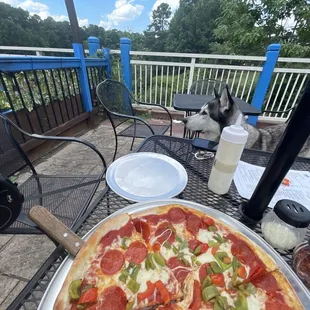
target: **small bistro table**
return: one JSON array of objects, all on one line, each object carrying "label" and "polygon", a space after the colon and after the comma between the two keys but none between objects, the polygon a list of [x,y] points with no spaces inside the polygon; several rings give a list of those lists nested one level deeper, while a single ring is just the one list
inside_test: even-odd
[{"label": "small bistro table", "polygon": [[[175,109],[180,111],[189,112],[199,112],[202,106],[207,102],[211,101],[215,97],[211,95],[205,95],[183,94],[175,94],[174,96],[174,100],[173,104]],[[235,102],[244,115],[252,116],[256,116],[260,115],[261,111],[255,108],[251,105],[239,98],[235,97],[233,97],[234,102]]]},{"label": "small bistro table", "polygon": [[[252,225],[242,219],[238,210],[239,205],[243,200],[238,193],[233,183],[227,195],[220,196],[210,191],[207,186],[208,177],[210,173],[213,159],[197,160],[194,155],[196,151],[192,145],[192,140],[172,137],[155,135],[145,139],[139,147],[137,152],[153,152],[166,155],[176,160],[182,164],[188,173],[188,183],[185,189],[177,198],[196,202],[223,212],[246,225],[261,236],[260,224]],[[58,246],[23,290],[12,303],[7,310],[20,309],[37,309],[37,308],[48,285],[55,273],[67,254],[65,250],[60,246]],[[83,236],[92,228],[102,220],[114,212],[123,208],[133,203],[121,197],[114,193],[107,187],[100,195],[73,229],[79,236]],[[262,166],[266,166],[270,157],[270,153],[252,150],[245,150],[242,156],[242,160],[250,163]],[[291,169],[300,170],[310,170],[310,159],[298,158]],[[287,263],[291,266],[292,255],[292,251],[282,251],[278,252]]]}]

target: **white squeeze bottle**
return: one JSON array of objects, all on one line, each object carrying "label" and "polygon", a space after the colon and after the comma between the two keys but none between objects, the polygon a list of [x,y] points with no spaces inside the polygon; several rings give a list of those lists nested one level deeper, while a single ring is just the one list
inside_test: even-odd
[{"label": "white squeeze bottle", "polygon": [[227,193],[230,187],[234,174],[248,138],[248,133],[241,125],[242,118],[242,114],[240,114],[235,124],[224,128],[222,132],[218,148],[210,175],[208,184],[208,188],[215,193],[221,195]]}]

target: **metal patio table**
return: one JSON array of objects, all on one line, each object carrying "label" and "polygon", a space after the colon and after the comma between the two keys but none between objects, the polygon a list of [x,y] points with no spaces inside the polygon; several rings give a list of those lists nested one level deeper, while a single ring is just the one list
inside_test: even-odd
[{"label": "metal patio table", "polygon": [[[154,152],[167,155],[181,163],[188,173],[188,183],[185,189],[177,198],[193,201],[213,208],[223,212],[236,219],[241,221],[261,236],[260,224],[253,225],[241,219],[238,208],[243,199],[239,195],[233,183],[227,195],[220,196],[208,190],[207,183],[212,165],[212,159],[199,160],[195,158],[194,154],[196,151],[192,146],[192,140],[166,136],[161,136],[155,135],[144,140],[137,150],[139,152]],[[46,261],[41,268],[24,289],[8,308],[9,310],[16,309],[36,309],[48,285],[56,271],[66,256],[66,253],[63,248],[59,246]],[[120,197],[107,188],[100,195],[79,222],[73,227],[79,236],[85,235],[90,229],[107,216],[120,209],[133,203]],[[245,150],[242,156],[242,160],[255,165],[266,166],[271,154],[263,152],[252,150]],[[298,158],[291,169],[310,171],[310,159]],[[291,265],[292,251],[283,251],[279,253],[288,264]]]},{"label": "metal patio table", "polygon": [[[188,112],[199,112],[202,106],[207,102],[211,101],[215,97],[211,95],[205,95],[183,94],[175,94],[174,97],[174,108],[177,110]],[[254,107],[243,100],[237,97],[232,97],[234,101],[237,105],[244,115],[252,116],[256,116],[260,115],[261,111],[255,108]]]}]

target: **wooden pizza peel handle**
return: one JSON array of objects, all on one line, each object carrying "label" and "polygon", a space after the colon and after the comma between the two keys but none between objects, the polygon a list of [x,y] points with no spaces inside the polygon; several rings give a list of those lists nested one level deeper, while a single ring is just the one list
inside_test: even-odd
[{"label": "wooden pizza peel handle", "polygon": [[56,242],[63,246],[68,252],[74,256],[76,256],[80,249],[85,242],[73,232],[45,208],[41,206],[35,206],[30,209],[28,216],[31,220],[38,225],[39,228],[49,237]]}]

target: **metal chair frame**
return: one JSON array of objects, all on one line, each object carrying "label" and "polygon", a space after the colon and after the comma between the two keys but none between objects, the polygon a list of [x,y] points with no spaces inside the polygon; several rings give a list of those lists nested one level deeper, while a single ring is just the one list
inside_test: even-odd
[{"label": "metal chair frame", "polygon": [[[172,119],[171,115],[169,111],[166,107],[159,105],[155,103],[148,103],[139,101],[135,99],[129,90],[125,85],[120,82],[108,79],[104,80],[104,81],[97,85],[96,90],[97,96],[99,99],[100,104],[101,104],[106,112],[109,119],[112,125],[116,141],[116,145],[113,160],[114,161],[117,153],[118,147],[118,136],[123,136],[132,137],[132,141],[130,150],[132,151],[135,138],[145,138],[151,135],[155,135],[154,128],[153,130],[152,125],[148,124],[145,120],[140,117],[136,116],[132,105],[133,101],[136,104],[145,106],[156,107],[161,109],[165,111],[168,115],[170,123],[166,128],[161,134],[163,134],[170,129],[170,137],[172,134]],[[106,84],[117,85],[121,88],[124,95],[128,96],[129,100],[128,109],[129,107],[129,114],[124,114],[112,111],[113,110],[109,109],[103,101],[100,95],[100,87]],[[124,123],[130,119],[134,121],[134,132],[133,136],[128,136],[122,133],[126,131],[131,125],[127,127],[119,133],[116,130],[118,126]],[[146,126],[150,131],[150,135],[136,136],[137,122],[140,122]],[[120,123],[116,124],[113,119],[113,116],[118,118],[123,119]]]}]

